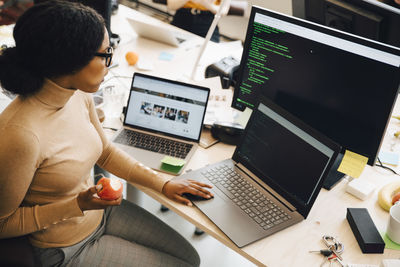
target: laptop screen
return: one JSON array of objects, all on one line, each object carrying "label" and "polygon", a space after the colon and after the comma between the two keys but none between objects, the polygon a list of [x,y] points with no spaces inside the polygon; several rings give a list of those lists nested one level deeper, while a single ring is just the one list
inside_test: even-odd
[{"label": "laptop screen", "polygon": [[157,132],[180,137],[191,140],[198,141],[200,137],[209,94],[209,89],[204,87],[197,86],[137,73],[134,74],[125,117],[125,124],[129,126],[137,127]]},{"label": "laptop screen", "polygon": [[333,160],[329,161],[335,154],[335,146],[331,148],[320,141],[326,139],[321,139],[312,129],[311,134],[308,126],[296,119],[294,124],[294,118],[287,112],[272,106],[271,102],[265,98],[254,111],[249,121],[241,143],[236,150],[233,159],[241,164],[252,172],[260,179],[283,197],[295,207],[305,218],[319,192],[327,172],[329,171],[328,166]]}]

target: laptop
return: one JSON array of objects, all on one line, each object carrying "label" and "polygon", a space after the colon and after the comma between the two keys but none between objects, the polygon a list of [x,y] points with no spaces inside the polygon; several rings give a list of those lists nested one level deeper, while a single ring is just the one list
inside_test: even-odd
[{"label": "laptop", "polygon": [[202,200],[193,196],[188,198],[227,235],[238,247],[242,247],[255,241],[282,230],[307,218],[308,214],[341,147],[334,143],[264,97],[260,97],[260,103],[253,111],[240,142],[231,158],[176,177],[175,179],[192,179],[213,185],[211,191],[215,196],[209,200]]},{"label": "laptop", "polygon": [[112,140],[117,145],[136,159],[145,165],[154,169],[168,173],[175,174],[181,173],[184,168],[166,168],[166,164],[161,161],[167,156],[182,160],[187,163],[190,159],[198,146],[210,91],[208,88],[134,72],[127,106],[124,112],[124,119],[123,126],[115,135]]},{"label": "laptop", "polygon": [[139,36],[167,44],[177,47],[192,37],[188,34],[182,33],[169,28],[142,21],[138,19],[131,18],[127,18],[127,19],[131,26]]}]

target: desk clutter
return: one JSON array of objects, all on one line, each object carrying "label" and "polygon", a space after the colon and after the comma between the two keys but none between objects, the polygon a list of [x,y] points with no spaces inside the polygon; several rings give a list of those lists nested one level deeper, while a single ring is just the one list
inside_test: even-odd
[{"label": "desk clutter", "polygon": [[325,244],[326,248],[318,250],[312,251],[308,251],[311,253],[318,253],[324,256],[324,260],[321,264],[320,266],[325,266],[323,265],[328,264],[330,267],[333,263],[334,262],[338,262],[341,266],[345,267],[348,265],[343,262],[343,258],[341,255],[344,251],[344,244],[342,243],[336,238],[332,236],[328,235],[324,235],[322,238],[324,244]]},{"label": "desk clutter", "polygon": [[[225,57],[211,64],[206,68],[205,77],[215,77],[196,83],[212,89],[209,95],[207,108],[202,127],[207,126],[202,132],[198,143],[202,148],[207,148],[219,142],[232,145],[237,145],[242,137],[252,110],[251,106],[256,97],[247,99],[253,87],[270,77],[273,83],[275,73],[280,73],[257,61],[263,56],[261,52],[252,51],[253,58],[248,65],[254,66],[249,71],[251,77],[246,83],[240,84],[234,90],[224,90],[241,82],[239,61],[232,57]],[[377,228],[373,220],[380,211],[372,213],[371,205],[367,208],[348,208],[346,216],[348,225],[351,229],[362,253],[371,253],[378,254],[383,253],[385,249],[399,249],[400,245],[393,240],[398,240],[389,238],[390,233],[383,232],[381,227]],[[343,197],[355,203],[368,205],[372,202],[376,203],[373,198],[377,185],[364,179],[366,166],[375,155],[363,156],[344,147],[344,157],[339,167],[339,171],[354,178],[346,186],[335,192],[324,192],[324,197],[329,197],[338,192],[346,192],[356,197]],[[151,102],[155,96],[159,97],[163,94],[169,94],[168,90],[152,93],[151,98],[143,99],[136,103],[138,115],[165,123],[175,121],[179,126],[186,125],[193,116],[196,110],[186,110],[182,107],[191,101],[184,101],[180,107],[173,106],[171,99],[164,98],[165,102]],[[158,76],[158,65],[167,66],[168,62],[175,64],[180,55],[164,47],[162,51],[155,51],[152,58],[135,47],[121,52],[120,67],[128,67],[130,76],[134,65],[134,71],[157,71]],[[322,240],[324,247],[309,253],[317,253],[323,256],[321,266],[336,266],[359,267],[378,267],[378,265],[358,264],[347,263],[344,243],[336,237],[329,235],[323,235]],[[384,210],[389,222],[391,216],[390,212],[400,197],[400,181],[388,183],[379,190],[377,198],[379,206]],[[191,159],[179,157],[177,152],[170,152],[157,158],[157,166],[149,166],[173,175],[181,174]],[[399,162],[399,154],[394,151],[379,151],[379,159],[385,164],[397,167]],[[109,103],[105,103],[107,96],[93,94],[100,121],[104,120],[110,112],[104,113],[104,109]],[[233,97],[237,107],[246,107],[246,111],[241,113],[250,112],[245,119],[245,123],[238,123],[236,115],[240,112],[230,108]],[[383,259],[380,267],[399,267],[400,263],[398,259]],[[141,146],[133,141],[134,137],[129,137],[132,146]],[[203,85],[211,81],[218,81],[218,85]],[[287,57],[292,52],[281,46]],[[175,95],[176,99],[183,96],[187,99],[187,91],[181,95]],[[400,137],[400,131],[390,135],[394,138]],[[321,216],[319,207],[312,216]],[[239,92],[243,94],[244,98],[237,97]],[[265,70],[264,75],[259,74],[261,69]],[[264,16],[265,14],[260,11],[257,15]],[[245,104],[237,99],[249,101]],[[125,108],[124,117],[129,111]],[[265,30],[258,27],[257,32]],[[0,29],[0,38],[4,31]],[[154,90],[149,87],[142,90]],[[0,96],[0,113],[2,100]],[[261,41],[256,44],[261,47]],[[164,72],[172,72],[175,70],[168,70]],[[288,158],[291,153],[285,153]],[[351,248],[346,248],[347,254]],[[126,120],[127,124],[133,123]],[[203,149],[201,153],[207,153]],[[343,218],[337,218],[339,222]],[[283,21],[283,25],[287,22]]]},{"label": "desk clutter", "polygon": [[374,191],[376,186],[373,184],[369,182],[362,179],[353,179],[347,184],[346,191],[347,192],[353,195],[362,200],[364,200],[371,196]]},{"label": "desk clutter", "polygon": [[238,145],[244,131],[244,127],[240,124],[239,123],[223,122],[216,122],[212,125],[211,129],[211,133],[214,138],[219,140],[224,143],[232,145]]},{"label": "desk clutter", "polygon": [[400,192],[400,181],[396,181],[385,184],[379,191],[378,196],[378,202],[381,208],[387,211],[389,211],[393,204],[397,201],[400,196],[400,195],[397,194]]}]

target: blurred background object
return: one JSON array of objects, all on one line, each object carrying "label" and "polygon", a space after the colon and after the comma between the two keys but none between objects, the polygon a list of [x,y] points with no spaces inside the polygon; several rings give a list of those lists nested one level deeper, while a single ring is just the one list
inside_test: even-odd
[{"label": "blurred background object", "polygon": [[27,9],[33,5],[33,0],[0,0],[0,25],[7,25],[15,23],[19,16],[23,14]]}]

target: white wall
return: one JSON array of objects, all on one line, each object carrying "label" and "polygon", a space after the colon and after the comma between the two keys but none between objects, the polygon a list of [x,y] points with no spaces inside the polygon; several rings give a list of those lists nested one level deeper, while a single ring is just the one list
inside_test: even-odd
[{"label": "white wall", "polygon": [[[248,8],[246,13],[244,17],[232,16],[222,17],[219,23],[220,32],[225,35],[234,39],[244,40],[246,35],[248,19],[252,4],[255,5],[273,10],[290,15],[292,15],[292,0],[247,0],[248,4]],[[234,1],[243,1],[241,0],[231,0]]]},{"label": "white wall", "polygon": [[249,4],[254,5],[256,5],[270,9],[280,12],[290,15],[292,14],[292,0],[248,0]]}]

